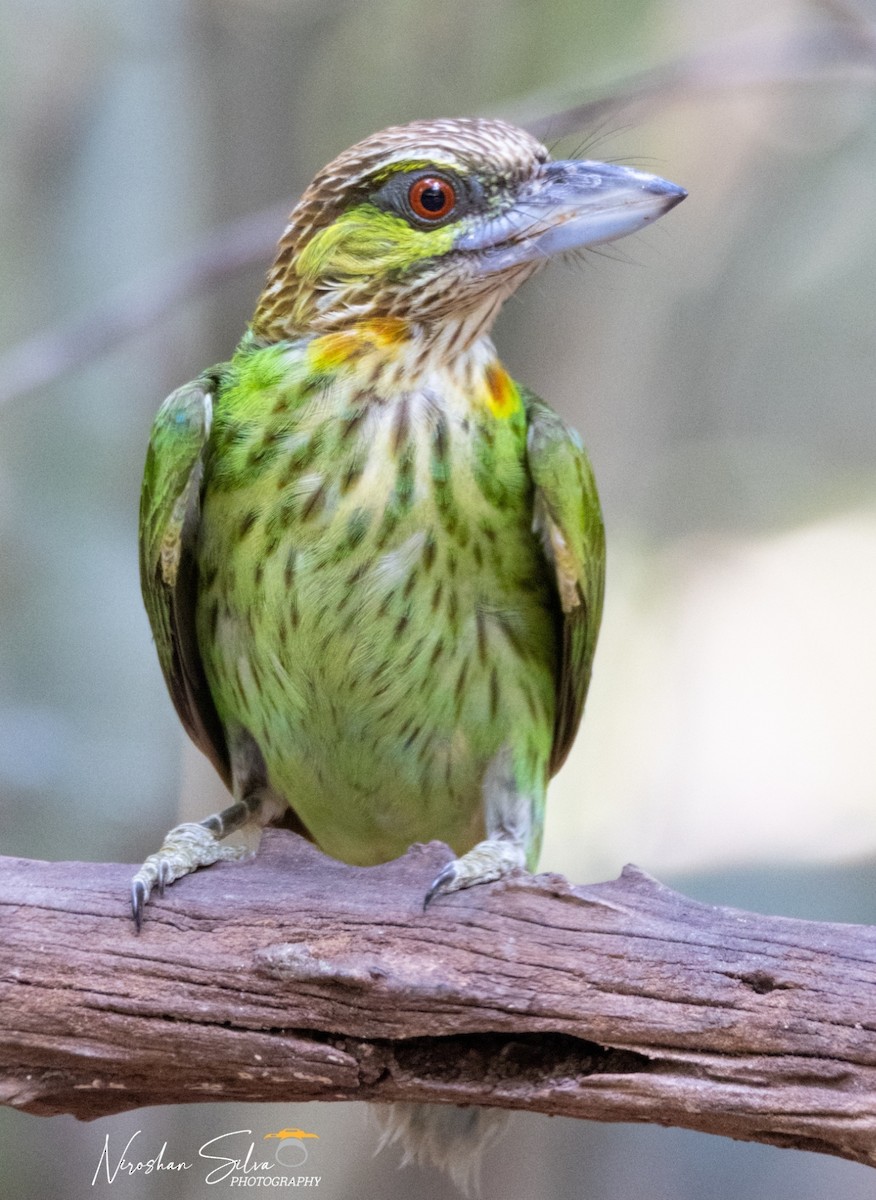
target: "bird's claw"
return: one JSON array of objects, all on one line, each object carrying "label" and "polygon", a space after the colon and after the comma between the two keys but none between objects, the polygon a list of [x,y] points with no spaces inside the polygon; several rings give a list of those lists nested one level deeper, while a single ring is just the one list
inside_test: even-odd
[{"label": "bird's claw", "polygon": [[455,890],[453,886],[453,882],[456,876],[456,860],[451,860],[438,874],[427,891],[423,903],[423,911],[425,912],[429,905],[438,895]]},{"label": "bird's claw", "polygon": [[174,828],[168,833],[160,850],[148,857],[133,878],[131,888],[131,902],[133,919],[138,933],[142,927],[144,910],[153,888],[157,888],[159,896],[163,896],[168,885],[199,867],[210,865],[220,860],[239,859],[248,853],[245,847],[220,843],[214,833],[202,823],[185,823]]},{"label": "bird's claw", "polygon": [[438,896],[503,878],[525,865],[525,850],[520,842],[506,838],[496,838],[483,841],[461,857],[447,863],[433,881],[424,898],[424,910]]},{"label": "bird's claw", "polygon": [[150,890],[142,879],[135,878],[131,885],[131,909],[136,931],[139,935],[142,927],[143,915],[145,904],[148,899]]}]

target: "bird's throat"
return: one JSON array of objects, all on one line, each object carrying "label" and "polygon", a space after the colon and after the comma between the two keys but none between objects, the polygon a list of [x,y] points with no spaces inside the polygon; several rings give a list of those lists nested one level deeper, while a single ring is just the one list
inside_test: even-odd
[{"label": "bird's throat", "polygon": [[519,409],[520,400],[517,388],[497,359],[494,345],[485,332],[483,314],[470,314],[469,318],[428,327],[392,317],[376,318],[317,336],[308,341],[306,352],[309,371],[314,375],[335,378],[353,372],[358,383],[378,397],[390,397],[402,390],[428,389],[440,380],[440,391],[444,391],[448,384],[473,398],[480,398],[493,417],[506,418]]}]

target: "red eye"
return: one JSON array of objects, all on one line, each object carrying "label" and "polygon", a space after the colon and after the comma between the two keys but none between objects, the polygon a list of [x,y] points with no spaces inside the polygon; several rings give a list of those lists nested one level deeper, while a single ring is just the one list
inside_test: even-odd
[{"label": "red eye", "polygon": [[447,180],[436,177],[423,177],[412,183],[409,192],[409,201],[411,209],[416,216],[427,221],[437,221],[449,215],[454,209],[456,202],[456,194],[454,188]]}]

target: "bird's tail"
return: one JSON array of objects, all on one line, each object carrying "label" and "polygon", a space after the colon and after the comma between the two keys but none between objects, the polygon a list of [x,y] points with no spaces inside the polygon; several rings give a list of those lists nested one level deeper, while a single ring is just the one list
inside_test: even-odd
[{"label": "bird's tail", "polygon": [[481,1159],[484,1151],[504,1132],[509,1116],[506,1111],[481,1107],[409,1103],[372,1104],[368,1107],[381,1132],[378,1151],[398,1143],[403,1151],[401,1164],[433,1165],[445,1171],[464,1195],[470,1197],[479,1195]]}]

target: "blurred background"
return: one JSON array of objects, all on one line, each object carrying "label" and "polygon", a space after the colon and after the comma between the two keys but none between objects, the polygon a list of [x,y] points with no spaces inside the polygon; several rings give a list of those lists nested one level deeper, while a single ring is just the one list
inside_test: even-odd
[{"label": "blurred background", "polygon": [[[373,129],[420,116],[488,114],[534,123],[559,152],[625,160],[686,185],[691,197],[657,227],[577,262],[552,266],[505,308],[495,338],[512,373],[550,400],[584,433],[600,483],[608,529],[609,567],[605,624],[582,736],[552,793],[542,865],[586,882],[611,877],[630,860],[699,899],[773,913],[845,921],[876,922],[876,343],[871,326],[876,296],[876,6],[871,0],[586,0],[150,0],[0,0],[0,337],[8,352],[0,368],[0,846],[6,855],[140,862],[181,814],[203,816],[222,802],[209,770],[186,744],[161,680],[138,590],[136,532],[139,481],[151,419],[166,393],[233,351],[258,293],[284,211],[324,161]],[[845,1162],[671,1130],[594,1125],[522,1115],[486,1163],[484,1200],[584,1200],[873,1197],[872,1172]],[[170,1176],[91,1184],[107,1134],[120,1149],[131,1135],[183,1158],[223,1130],[299,1125],[321,1135],[310,1162],[324,1200],[452,1196],[452,1187],[432,1171],[397,1171],[391,1151],[373,1160],[374,1137],[359,1106],[207,1106],[147,1110],[89,1124],[0,1111],[0,1175],[9,1196],[200,1198],[204,1182]],[[194,289],[185,284],[192,251],[211,230],[274,205],[277,213],[236,231]],[[551,114],[599,97],[574,121]],[[250,265],[223,272],[229,254]]]}]

